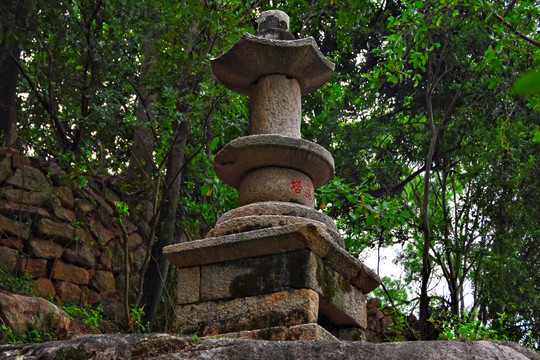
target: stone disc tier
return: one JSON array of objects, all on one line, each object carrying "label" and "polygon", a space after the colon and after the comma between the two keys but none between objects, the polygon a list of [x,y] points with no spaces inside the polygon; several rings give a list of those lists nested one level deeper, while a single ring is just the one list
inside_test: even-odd
[{"label": "stone disc tier", "polygon": [[229,89],[243,95],[251,95],[252,85],[265,75],[274,74],[280,74],[297,80],[299,84],[302,95],[317,91],[331,76],[334,69],[334,64],[325,58],[317,46],[315,40],[311,37],[293,40],[276,40],[264,38],[245,33],[239,41],[228,51],[218,58],[211,60],[212,69],[222,84]]},{"label": "stone disc tier", "polygon": [[337,228],[332,218],[329,217],[323,213],[302,205],[298,204],[283,202],[269,201],[250,204],[233,209],[223,214],[217,221],[217,226],[234,219],[250,216],[263,215],[278,215],[294,217],[300,217],[314,220],[325,224],[329,230],[337,232]]},{"label": "stone disc tier", "polygon": [[343,240],[337,231],[333,231],[322,222],[304,217],[300,217],[279,215],[254,215],[229,220],[221,223],[215,227],[207,234],[207,238],[245,232],[250,231],[297,224],[317,224],[325,229],[337,245],[343,248],[346,247]]},{"label": "stone disc tier", "polygon": [[311,142],[301,139],[272,134],[259,134],[233,140],[215,156],[214,167],[217,175],[226,183],[239,190],[239,205],[245,205],[256,202],[273,201],[281,201],[301,204],[310,207],[314,207],[314,190],[323,185],[330,180],[333,174],[334,165],[332,156],[323,148]]},{"label": "stone disc tier", "polygon": [[216,154],[214,164],[215,172],[223,182],[237,189],[240,187],[242,178],[251,170],[267,167],[277,167],[297,170],[309,176],[315,188],[322,186],[332,178],[334,169],[334,160],[330,153],[321,146],[306,140],[276,135],[259,134],[239,138],[232,141]]},{"label": "stone disc tier", "polygon": [[253,203],[233,209],[224,214],[219,218],[215,227],[207,234],[207,238],[243,232],[294,224],[309,223],[319,224],[324,227],[335,243],[344,248],[344,242],[338,231],[334,220],[323,213],[303,205],[288,202],[270,201]]}]

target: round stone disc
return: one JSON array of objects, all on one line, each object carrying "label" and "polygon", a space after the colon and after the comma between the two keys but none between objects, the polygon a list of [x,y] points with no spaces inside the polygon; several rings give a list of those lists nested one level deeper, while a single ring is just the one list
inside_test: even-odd
[{"label": "round stone disc", "polygon": [[335,222],[329,217],[323,213],[306,206],[289,202],[271,201],[254,203],[235,208],[223,214],[217,221],[217,225],[230,220],[249,216],[266,215],[281,215],[293,217],[299,217],[311,219],[324,223],[327,227],[329,229],[335,232],[338,232]]},{"label": "round stone disc", "polygon": [[249,170],[265,167],[280,167],[294,169],[302,172],[310,177],[316,189],[327,183],[333,176],[334,168],[334,160],[330,153],[322,147],[312,142],[303,139],[287,137],[279,135],[260,134],[239,138],[232,141],[215,155],[214,168],[217,174],[222,181],[238,189],[242,178]]},{"label": "round stone disc", "polygon": [[215,237],[231,234],[276,227],[288,225],[307,223],[316,223],[324,227],[328,233],[333,239],[336,244],[343,248],[344,248],[344,242],[340,235],[335,231],[327,227],[325,223],[312,219],[304,217],[299,217],[280,215],[254,215],[230,219],[227,221],[221,222],[207,234],[206,238]]}]

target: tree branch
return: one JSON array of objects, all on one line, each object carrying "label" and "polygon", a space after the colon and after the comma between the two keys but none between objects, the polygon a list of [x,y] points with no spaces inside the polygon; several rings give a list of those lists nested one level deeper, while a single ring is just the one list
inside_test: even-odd
[{"label": "tree branch", "polygon": [[500,22],[514,33],[524,40],[538,47],[540,47],[540,42],[533,39],[524,34],[518,30],[513,28],[511,24],[509,22],[505,21],[503,17],[496,13],[494,13],[494,17],[498,19]]},{"label": "tree branch", "polygon": [[68,149],[71,147],[71,143],[67,136],[66,132],[63,128],[61,123],[56,114],[54,113],[51,105],[39,91],[34,83],[26,71],[17,58],[16,58],[11,54],[9,54],[12,59],[22,75],[25,79],[30,87],[33,93],[38,99],[41,104],[46,111],[50,118],[53,120],[54,126],[61,144],[64,149]]}]

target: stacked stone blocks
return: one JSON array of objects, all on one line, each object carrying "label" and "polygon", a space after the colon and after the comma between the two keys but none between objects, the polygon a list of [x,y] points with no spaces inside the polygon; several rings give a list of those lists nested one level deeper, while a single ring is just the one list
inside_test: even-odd
[{"label": "stacked stone blocks", "polygon": [[[6,272],[14,275],[27,273],[33,280],[35,295],[55,298],[58,302],[104,304],[107,311],[113,318],[121,315],[121,285],[124,271],[123,244],[127,239],[129,251],[129,265],[131,269],[133,291],[138,283],[137,277],[146,254],[146,246],[142,239],[149,228],[147,220],[132,210],[133,217],[123,221],[129,236],[126,240],[115,217],[114,202],[124,200],[121,193],[114,191],[98,178],[89,178],[88,185],[79,187],[73,177],[65,172],[53,161],[43,161],[22,156],[16,150],[9,148],[0,148],[0,267]],[[151,205],[144,203],[145,208]]]}]

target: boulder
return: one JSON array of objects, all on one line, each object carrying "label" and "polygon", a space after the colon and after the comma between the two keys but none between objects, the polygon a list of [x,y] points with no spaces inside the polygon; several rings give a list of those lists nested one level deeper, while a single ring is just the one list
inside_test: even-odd
[{"label": "boulder", "polygon": [[0,239],[0,245],[2,246],[6,246],[10,248],[15,249],[22,250],[24,246],[22,240],[16,237],[7,237],[9,238],[4,238]]},{"label": "boulder", "polygon": [[92,219],[90,222],[90,229],[94,236],[98,239],[99,243],[99,244],[104,246],[108,244],[110,240],[114,239],[114,232],[107,228],[100,222]]},{"label": "boulder", "polygon": [[73,210],[75,207],[74,198],[72,189],[66,186],[61,186],[59,187],[58,188],[58,195],[61,205],[65,208],[69,210]]},{"label": "boulder", "polygon": [[35,296],[39,296],[45,298],[47,298],[56,296],[56,291],[54,286],[51,281],[47,278],[39,278],[33,281],[33,292]]},{"label": "boulder", "polygon": [[88,246],[84,244],[78,245],[75,249],[66,248],[62,254],[62,258],[68,262],[84,267],[89,268],[93,268],[96,263],[96,256],[92,248]]},{"label": "boulder", "polygon": [[48,272],[47,271],[47,260],[45,259],[26,258],[22,258],[19,262],[20,270],[26,273],[32,277],[35,278],[47,276]]},{"label": "boulder", "polygon": [[82,291],[80,287],[72,283],[64,281],[59,281],[55,286],[55,292],[63,301],[71,303],[77,304],[81,302],[84,302],[85,298]]},{"label": "boulder", "polygon": [[18,261],[19,255],[19,251],[7,247],[1,246],[0,249],[0,269],[1,269],[7,272],[14,272],[17,268]]},{"label": "boulder", "polygon": [[3,183],[11,174],[11,156],[7,155],[2,155],[0,158],[0,183]]},{"label": "boulder", "polygon": [[[13,294],[4,291],[0,291],[0,316],[4,324],[10,328],[17,335],[22,335],[32,329],[37,331],[55,334],[60,338],[68,338],[79,330],[68,315],[54,304],[40,297],[31,297]],[[0,350],[0,358],[5,359],[10,358],[2,355]]]},{"label": "boulder", "polygon": [[494,359],[505,360],[539,360],[540,355],[531,350],[514,343],[481,341],[473,342],[443,341],[419,342],[403,342],[376,344],[361,342],[331,341],[268,341],[229,339],[204,339],[196,340],[189,336],[182,336],[158,333],[150,334],[112,334],[81,337],[71,340],[32,344],[4,345],[0,346],[0,359],[17,359],[18,354],[24,354],[24,359],[91,359],[95,360],[116,359],[211,359],[215,360],[246,359],[325,359],[329,360],[354,359],[370,360],[399,359],[418,360],[425,359],[436,360],[440,359],[451,360],[471,359],[480,360]]},{"label": "boulder", "polygon": [[75,199],[74,201],[75,207],[75,211],[77,214],[77,218],[82,218],[87,214],[93,210],[93,206],[87,201],[82,199]]},{"label": "boulder", "polygon": [[14,169],[23,167],[24,166],[30,166],[31,162],[29,158],[23,155],[21,155],[17,152],[18,153],[13,153],[11,156],[12,166]]},{"label": "boulder", "polygon": [[144,243],[144,239],[143,238],[140,234],[135,232],[128,236],[127,240],[129,248],[139,247],[140,246]]},{"label": "boulder", "polygon": [[45,217],[51,217],[48,211],[42,208],[36,206],[20,203],[10,201],[0,200],[0,212],[4,215],[9,217],[18,216],[24,215],[31,219]]},{"label": "boulder", "polygon": [[64,185],[66,183],[70,176],[60,167],[56,161],[52,160],[50,160],[48,164],[48,168],[47,170],[54,184],[58,186]]},{"label": "boulder", "polygon": [[112,272],[108,271],[101,271],[99,270],[95,272],[92,282],[93,287],[101,294],[112,293],[116,293],[116,287],[115,278]]},{"label": "boulder", "polygon": [[68,224],[56,222],[46,218],[42,218],[38,223],[35,231],[37,236],[41,238],[48,238],[60,244],[65,245],[69,243],[75,239],[75,228]]},{"label": "boulder", "polygon": [[55,206],[54,209],[54,213],[57,218],[61,220],[65,221],[69,223],[74,223],[76,220],[76,216],[74,212],[65,208],[61,206]]},{"label": "boulder", "polygon": [[30,205],[40,206],[44,204],[48,196],[48,193],[40,191],[29,192],[25,190],[18,189],[4,188],[1,193],[4,198],[11,202],[15,202]]}]

